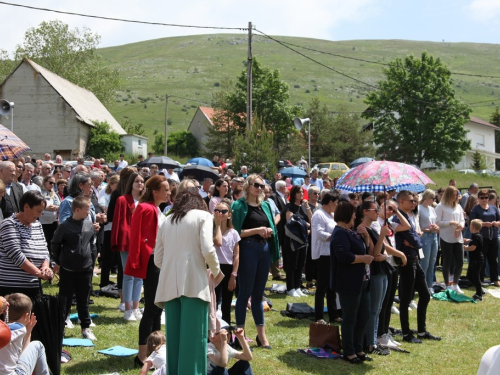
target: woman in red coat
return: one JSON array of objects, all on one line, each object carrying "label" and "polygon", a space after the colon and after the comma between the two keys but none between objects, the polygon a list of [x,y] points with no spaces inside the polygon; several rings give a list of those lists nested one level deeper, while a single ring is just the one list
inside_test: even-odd
[{"label": "woman in red coat", "polygon": [[146,184],[146,190],[132,216],[129,243],[129,254],[124,274],[137,278],[144,279],[144,287],[145,309],[139,327],[139,352],[134,361],[140,367],[147,358],[147,339],[151,332],[161,330],[161,319],[162,309],[154,304],[160,269],[155,266],[153,252],[155,245],[158,228],[164,217],[159,208],[160,204],[168,201],[170,197],[169,183],[165,177],[160,175],[149,178]]},{"label": "woman in red coat", "polygon": [[[130,245],[129,241],[131,230],[131,223],[132,215],[135,210],[144,191],[144,178],[135,171],[130,177],[123,195],[118,198],[115,206],[111,236],[111,246],[113,251],[119,251],[123,268],[125,269],[129,252]],[[142,317],[139,307],[139,303],[143,282],[142,278],[137,278],[124,273],[122,290],[125,306],[124,319],[128,321],[133,321],[140,320]]]}]

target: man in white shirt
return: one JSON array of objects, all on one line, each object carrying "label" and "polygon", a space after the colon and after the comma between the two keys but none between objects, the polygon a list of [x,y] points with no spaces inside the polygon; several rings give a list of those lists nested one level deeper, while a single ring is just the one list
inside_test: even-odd
[{"label": "man in white shirt", "polygon": [[178,173],[175,173],[173,169],[163,169],[162,171],[167,179],[171,179],[177,182],[178,183],[180,183],[180,180],[177,174]]},{"label": "man in white shirt", "polygon": [[119,169],[122,169],[127,167],[128,166],[128,162],[125,160],[124,159],[124,154],[120,154],[120,158],[119,165],[118,164]]},{"label": "man in white shirt", "polygon": [[210,187],[213,183],[213,180],[210,178],[208,177],[204,179],[203,182],[201,189],[199,191],[200,194],[202,198],[203,198],[207,197],[209,193]]},{"label": "man in white shirt", "polygon": [[24,170],[21,177],[21,186],[22,184],[24,190],[27,191],[34,190],[40,192],[42,192],[41,191],[40,187],[32,182],[31,180],[34,174],[35,167],[30,163],[26,163],[24,167]]},{"label": "man in white shirt", "polygon": [[324,189],[323,182],[319,177],[318,179],[318,171],[316,168],[312,168],[310,176],[311,176],[310,181],[310,185],[314,185],[319,187],[320,191]]}]

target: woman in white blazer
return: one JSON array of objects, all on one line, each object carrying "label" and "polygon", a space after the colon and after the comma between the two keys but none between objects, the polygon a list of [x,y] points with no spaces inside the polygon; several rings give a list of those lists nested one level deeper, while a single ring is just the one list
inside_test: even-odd
[{"label": "woman in white blazer", "polygon": [[154,261],[160,272],[155,302],[160,307],[165,308],[167,356],[167,371],[169,375],[203,375],[207,374],[206,363],[209,304],[211,300],[206,269],[206,263],[217,283],[222,275],[213,241],[213,217],[209,212],[194,183],[190,182],[186,192],[177,196],[169,215],[159,228],[154,253]]}]

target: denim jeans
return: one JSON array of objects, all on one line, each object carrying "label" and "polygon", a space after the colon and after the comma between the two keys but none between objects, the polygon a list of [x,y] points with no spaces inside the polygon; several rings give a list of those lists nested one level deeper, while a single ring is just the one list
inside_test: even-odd
[{"label": "denim jeans", "polygon": [[255,324],[258,326],[264,326],[264,315],[262,301],[265,286],[268,279],[270,260],[269,246],[267,242],[263,244],[253,238],[243,238],[240,242],[240,251],[238,275],[237,281],[239,284],[239,290],[235,310],[236,322],[238,327],[244,327],[246,318],[246,309],[249,297],[251,297],[251,309]]},{"label": "denim jeans", "polygon": [[18,375],[49,375],[49,370],[46,359],[45,349],[43,344],[39,341],[32,341],[23,351],[20,356],[17,362],[17,366],[14,372]]},{"label": "denim jeans", "polygon": [[425,275],[426,281],[429,288],[433,285],[434,277],[434,265],[435,265],[438,247],[437,233],[424,233],[421,239],[423,244],[422,250],[424,254],[424,258],[420,262]]},{"label": "denim jeans", "polygon": [[[123,277],[123,283],[122,287],[123,297],[123,301],[126,302],[139,301],[141,296],[141,291],[143,284],[143,279],[138,278],[124,274]],[[128,257],[128,251],[121,251],[120,253],[121,261],[123,269],[125,269]]]},{"label": "denim jeans", "polygon": [[420,265],[418,257],[413,255],[407,255],[407,262],[406,266],[400,266],[400,319],[403,335],[411,334],[409,320],[408,308],[411,301],[413,299],[414,291],[418,291],[419,297],[417,315],[418,333],[424,333],[426,330],[426,317],[427,307],[430,300],[430,295],[423,270]]},{"label": "denim jeans", "polygon": [[343,293],[339,293],[339,298],[342,311],[341,336],[344,356],[348,356],[363,352],[363,345],[366,328],[370,315],[370,294],[368,290],[369,281],[364,281],[360,292],[356,294]]},{"label": "denim jeans", "polygon": [[376,345],[377,333],[379,317],[382,306],[383,301],[387,290],[388,283],[388,279],[386,273],[380,273],[375,275],[371,274],[370,279],[370,317],[366,329],[366,338],[368,346]]}]

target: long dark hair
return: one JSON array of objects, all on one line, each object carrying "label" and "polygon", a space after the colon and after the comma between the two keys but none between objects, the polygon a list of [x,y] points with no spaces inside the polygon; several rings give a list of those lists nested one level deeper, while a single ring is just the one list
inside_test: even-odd
[{"label": "long dark hair", "polygon": [[[212,196],[213,197],[218,197],[220,196],[220,192],[217,188],[217,187],[221,188],[219,187],[225,182],[227,182],[223,179],[220,179],[215,182],[214,190]],[[229,188],[229,183],[228,186]]]},{"label": "long dark hair", "polygon": [[177,223],[191,210],[196,209],[208,212],[207,206],[205,202],[198,193],[190,193],[189,191],[177,195],[175,199],[173,207],[171,211],[172,215],[172,222]]},{"label": "long dark hair", "polygon": [[364,210],[370,210],[372,205],[376,205],[376,203],[371,201],[363,201],[356,209],[356,216],[354,224],[354,228],[356,229],[361,223],[364,217]]},{"label": "long dark hair", "polygon": [[138,176],[142,178],[143,180],[143,178],[139,173],[135,172],[129,176],[129,177],[125,191],[123,191],[123,195],[131,194],[133,189],[133,185],[135,181],[135,180]]},{"label": "long dark hair", "polygon": [[152,201],[154,201],[154,197],[153,192],[155,190],[159,190],[163,182],[167,181],[167,177],[158,175],[156,176],[151,177],[146,181],[145,190],[145,191],[140,200],[141,203]]},{"label": "long dark hair", "polygon": [[296,204],[295,203],[296,199],[296,195],[302,191],[303,191],[303,189],[302,187],[298,185],[294,185],[291,189],[290,194],[290,203]]},{"label": "long dark hair", "polygon": [[118,196],[125,195],[124,191],[125,192],[130,175],[134,173],[136,171],[135,168],[130,167],[126,167],[121,170],[119,174],[120,178],[119,183],[116,189],[117,193],[116,193]]}]

